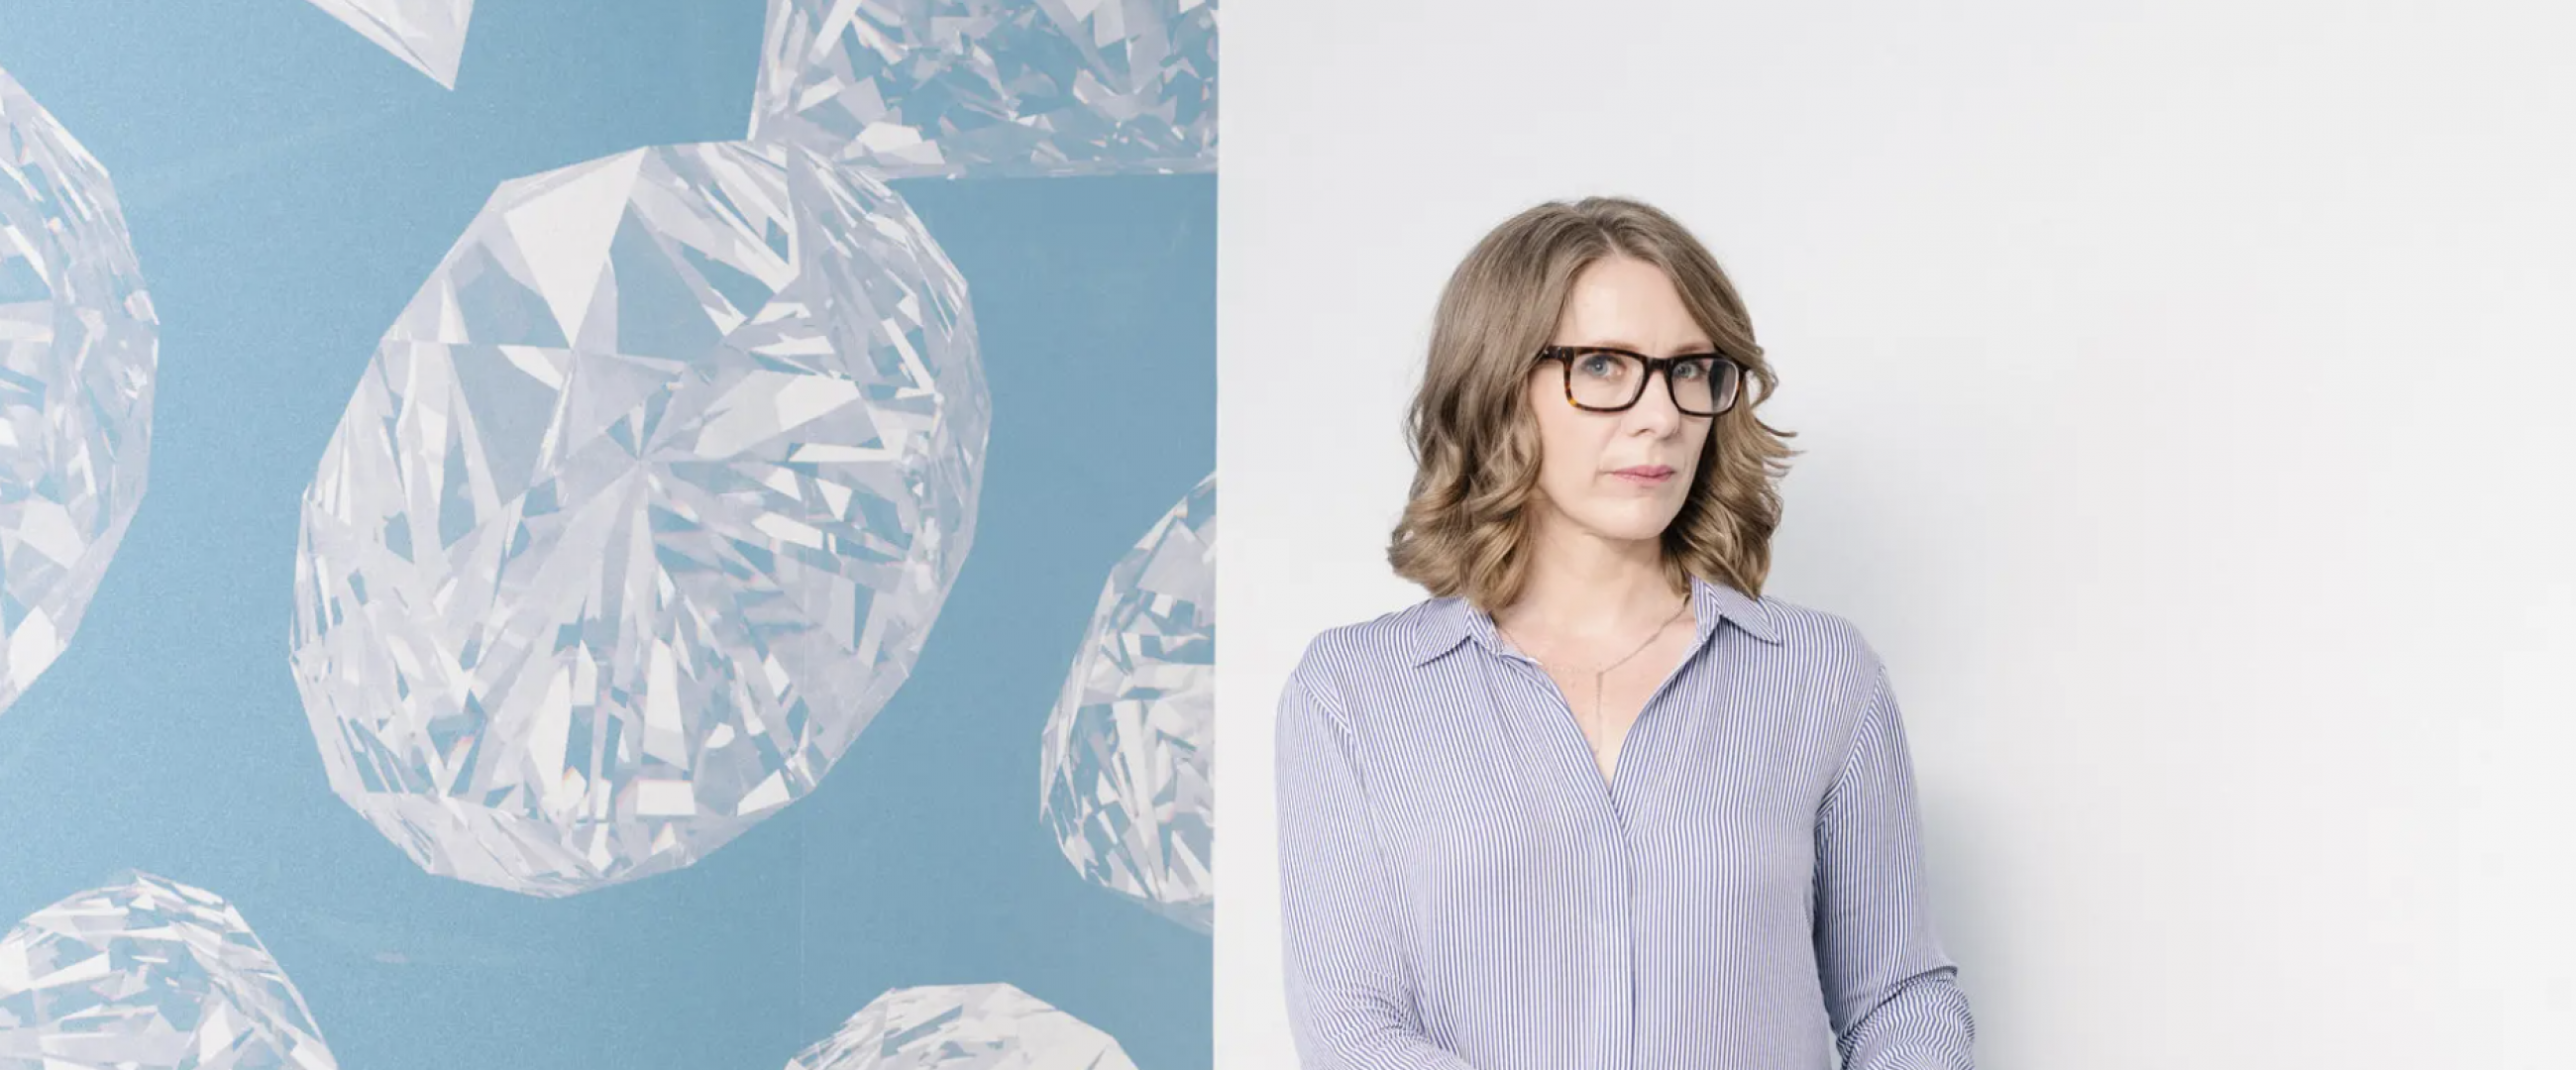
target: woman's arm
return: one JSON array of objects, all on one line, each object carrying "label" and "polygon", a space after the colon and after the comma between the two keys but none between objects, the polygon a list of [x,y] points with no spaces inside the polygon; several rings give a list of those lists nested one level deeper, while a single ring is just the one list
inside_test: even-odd
[{"label": "woman's arm", "polygon": [[1288,1007],[1302,1067],[1313,1070],[1473,1070],[1465,1062],[1421,1036],[1410,976],[1397,927],[1396,888],[1366,809],[1346,716],[1321,701],[1308,681],[1316,659],[1312,647],[1283,692],[1276,729],[1282,931]]},{"label": "woman's arm", "polygon": [[1973,1070],[1971,1049],[1975,1028],[1968,1001],[1955,981],[1956,969],[1939,942],[1926,898],[1916,794],[1901,715],[1882,663],[1871,657],[1874,686],[1843,767],[1825,797],[1817,824],[1816,947],[1823,990],[1846,1070]]}]

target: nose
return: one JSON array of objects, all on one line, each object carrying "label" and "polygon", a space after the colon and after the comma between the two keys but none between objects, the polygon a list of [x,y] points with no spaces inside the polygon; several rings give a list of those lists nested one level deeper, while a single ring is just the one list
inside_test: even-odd
[{"label": "nose", "polygon": [[1643,385],[1643,394],[1629,410],[1630,414],[1641,427],[1662,434],[1667,434],[1679,427],[1683,417],[1672,399],[1669,380],[1665,371],[1659,369],[1649,373]]}]

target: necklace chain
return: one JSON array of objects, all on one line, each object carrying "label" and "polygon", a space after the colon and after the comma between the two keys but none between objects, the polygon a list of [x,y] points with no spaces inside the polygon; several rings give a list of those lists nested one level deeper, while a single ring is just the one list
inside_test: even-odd
[{"label": "necklace chain", "polygon": [[[1690,608],[1692,602],[1685,597],[1672,615],[1667,618],[1635,648],[1620,658],[1592,671],[1594,698],[1592,724],[1586,730],[1587,739],[1592,740],[1597,748],[1601,731],[1604,682],[1608,672],[1614,670],[1644,651]],[[1497,621],[1496,628],[1517,647],[1527,653],[1528,648]],[[1545,669],[1548,662],[1530,653],[1531,660]]]}]

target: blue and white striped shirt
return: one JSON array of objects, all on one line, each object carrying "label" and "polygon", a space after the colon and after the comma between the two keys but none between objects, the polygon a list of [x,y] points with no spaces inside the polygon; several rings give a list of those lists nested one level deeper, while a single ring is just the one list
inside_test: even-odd
[{"label": "blue and white striped shirt", "polygon": [[1284,691],[1276,726],[1284,952],[1290,1015],[1302,1064],[1310,1070],[1827,1070],[1837,1049],[1848,1070],[1970,1070],[1974,1020],[1928,911],[1910,755],[1886,668],[1852,623],[1831,614],[1694,578],[1695,645],[1639,712],[1607,780],[1554,685],[1535,662],[1499,641],[1491,617],[1457,596],[1432,600],[1316,636]]}]

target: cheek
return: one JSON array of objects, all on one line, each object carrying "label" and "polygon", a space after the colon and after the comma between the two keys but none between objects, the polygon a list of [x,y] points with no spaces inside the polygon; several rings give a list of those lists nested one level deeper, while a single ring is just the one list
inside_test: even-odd
[{"label": "cheek", "polygon": [[1575,414],[1560,399],[1555,407],[1563,412],[1552,412],[1541,408],[1537,424],[1540,446],[1540,480],[1543,486],[1578,487],[1587,479],[1599,444],[1590,440],[1585,422],[1569,418]]}]

